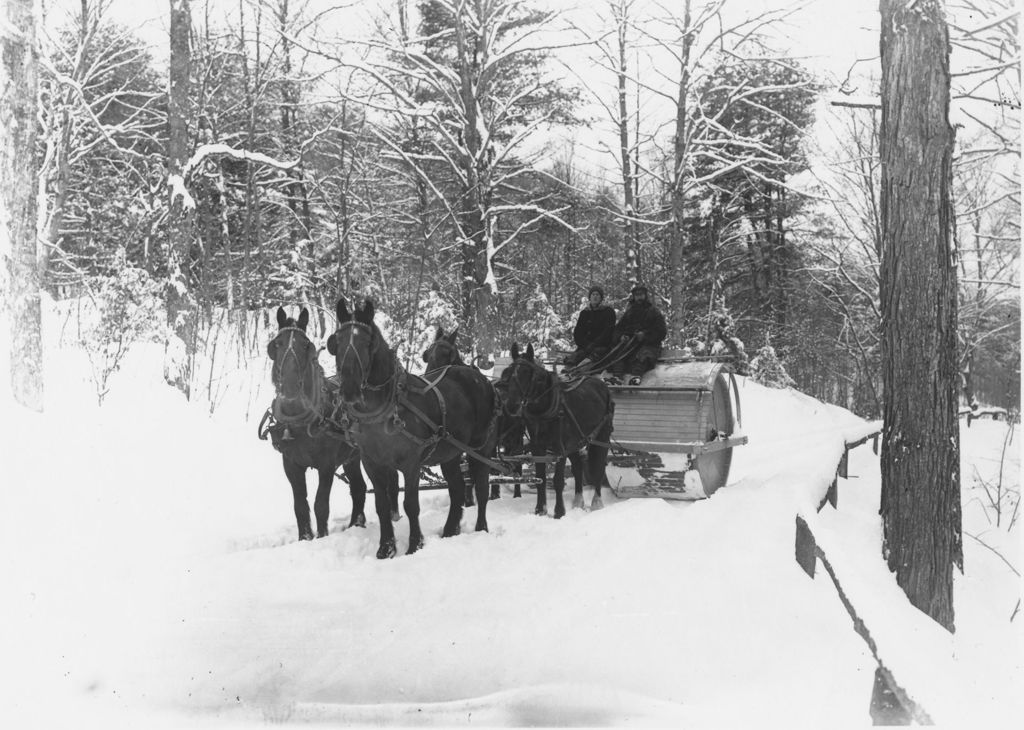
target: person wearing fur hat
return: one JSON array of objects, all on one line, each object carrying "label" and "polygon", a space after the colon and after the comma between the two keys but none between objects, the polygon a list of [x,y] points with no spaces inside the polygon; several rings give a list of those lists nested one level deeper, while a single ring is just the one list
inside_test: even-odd
[{"label": "person wearing fur hat", "polygon": [[619,343],[634,343],[640,346],[627,357],[615,363],[609,368],[613,377],[613,382],[622,382],[626,372],[630,375],[629,384],[634,385],[639,384],[642,375],[653,368],[661,354],[663,341],[667,333],[667,328],[664,316],[654,305],[646,286],[637,285],[632,290],[627,307],[614,330],[614,340]]},{"label": "person wearing fur hat", "polygon": [[602,357],[609,352],[613,343],[613,334],[616,316],[613,308],[603,303],[604,293],[602,287],[594,285],[588,291],[589,305],[580,312],[573,332],[573,336],[577,349],[565,358],[565,365],[576,366],[588,359],[593,362]]}]

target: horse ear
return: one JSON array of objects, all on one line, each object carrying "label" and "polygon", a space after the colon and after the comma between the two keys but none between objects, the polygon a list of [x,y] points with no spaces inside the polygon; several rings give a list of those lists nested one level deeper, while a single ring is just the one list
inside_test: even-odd
[{"label": "horse ear", "polygon": [[287,316],[285,310],[279,306],[276,315],[277,322],[280,328],[284,328],[287,324]]},{"label": "horse ear", "polygon": [[267,354],[271,360],[276,360],[276,356],[278,347],[278,344],[276,339],[269,341],[267,348]]},{"label": "horse ear", "polygon": [[455,330],[454,330],[446,336],[446,340],[452,345],[455,345],[459,329],[457,326]]},{"label": "horse ear", "polygon": [[332,333],[329,337],[327,341],[327,348],[330,355],[335,356],[337,355],[337,335]]},{"label": "horse ear", "polygon": [[534,349],[532,343],[528,345],[525,355],[525,359],[531,362],[534,362],[535,356]]},{"label": "horse ear", "polygon": [[340,297],[336,305],[336,318],[339,323],[351,320],[351,314],[348,310],[346,301],[344,297]]},{"label": "horse ear", "polygon": [[436,329],[435,337],[435,341],[442,339],[444,336],[443,327],[442,329],[439,325]]},{"label": "horse ear", "polygon": [[300,313],[297,322],[298,327],[304,331],[305,331],[309,321],[309,313],[306,308],[303,308]]},{"label": "horse ear", "polygon": [[520,353],[518,343],[513,342],[510,348],[510,356],[513,361],[520,359]]},{"label": "horse ear", "polygon": [[373,302],[368,298],[364,300],[364,304],[362,310],[361,309],[366,324],[371,324],[374,318],[375,312]]}]

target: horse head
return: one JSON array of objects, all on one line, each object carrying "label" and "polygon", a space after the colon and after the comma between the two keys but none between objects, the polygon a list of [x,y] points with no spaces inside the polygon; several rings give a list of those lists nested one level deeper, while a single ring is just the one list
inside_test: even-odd
[{"label": "horse head", "polygon": [[345,300],[342,296],[337,302],[336,311],[338,328],[334,334],[330,336],[327,343],[328,351],[335,357],[337,370],[341,385],[341,398],[346,403],[363,402],[371,373],[373,369],[375,357],[379,355],[383,342],[380,332],[373,323],[374,309],[372,301],[367,299],[351,313]]},{"label": "horse head", "polygon": [[438,327],[434,341],[429,345],[422,355],[428,371],[451,365],[465,365],[456,345],[456,340],[459,331],[458,327],[450,333],[446,335],[441,327]]},{"label": "horse head", "polygon": [[552,390],[553,375],[535,361],[535,353],[531,343],[524,354],[520,357],[517,345],[510,351],[514,361],[502,374],[501,379],[507,382],[507,407],[510,414],[516,416],[523,416],[528,408],[536,409],[542,398]]},{"label": "horse head", "polygon": [[277,311],[278,334],[267,344],[267,352],[272,362],[271,376],[275,389],[280,410],[286,416],[301,416],[316,406],[322,384],[317,376],[322,374],[317,358],[317,349],[306,333],[309,317],[308,311],[303,307],[297,319],[289,318],[284,309],[280,306]]}]

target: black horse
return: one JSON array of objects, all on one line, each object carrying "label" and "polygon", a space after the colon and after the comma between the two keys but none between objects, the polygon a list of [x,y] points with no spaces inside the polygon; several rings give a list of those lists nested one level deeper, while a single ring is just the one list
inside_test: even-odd
[{"label": "black horse", "polygon": [[[404,370],[373,321],[374,309],[369,299],[353,313],[349,311],[344,298],[337,302],[338,330],[328,340],[328,350],[335,355],[341,386],[340,417],[359,445],[365,467],[375,487],[375,505],[381,520],[381,536],[377,558],[393,557],[397,553],[394,532],[388,520],[389,495],[377,486],[385,471],[397,469],[404,475],[404,507],[410,523],[409,554],[425,544],[419,521],[419,478],[422,465],[439,464],[448,485],[450,500],[448,516],[442,532],[444,537],[459,534],[465,491],[459,460],[467,450],[486,458],[493,454],[495,441],[496,399],[488,379],[473,367],[456,365],[434,371],[428,379],[415,376]],[[489,465],[472,457],[468,466],[476,490],[477,510],[476,530],[487,530],[486,514]]]},{"label": "black horse", "polygon": [[[601,487],[606,479],[605,474],[610,435],[613,429],[614,405],[606,384],[598,378],[586,377],[566,382],[535,362],[533,347],[529,345],[523,357],[517,357],[507,369],[509,406],[511,414],[524,419],[530,438],[531,452],[535,457],[543,453],[560,457],[556,463],[554,481],[556,497],[555,518],[564,517],[565,509],[563,500],[565,457],[571,462],[575,485],[574,507],[584,507],[583,493],[584,473],[595,490],[590,509],[594,510],[602,508]],[[541,515],[546,514],[546,490],[540,487],[535,512]],[[581,454],[585,448],[588,456],[585,470]],[[513,357],[519,354],[516,347]]]},{"label": "black horse", "polygon": [[[317,349],[306,334],[310,314],[304,307],[297,320],[288,317],[280,306],[277,311],[278,332],[266,348],[272,362],[272,380],[277,394],[270,409],[275,423],[268,430],[274,447],[281,452],[284,470],[292,489],[299,540],[312,540],[313,536],[307,499],[306,469],[317,469],[319,481],[314,507],[317,525],[317,537],[328,536],[328,525],[330,494],[336,470],[341,464],[349,484],[352,503],[352,512],[349,526],[366,526],[365,509],[366,484],[359,465],[357,448],[341,438],[341,434],[332,428],[327,420],[334,408],[333,397],[337,393],[325,377],[317,358]],[[397,495],[397,475],[392,472],[388,487]]]},{"label": "black horse", "polygon": [[[519,455],[524,453],[525,424],[522,419],[512,417],[506,406],[507,378],[501,376],[494,385],[500,409],[497,425],[497,446],[504,455]],[[457,347],[458,328],[446,335],[442,328],[438,327],[434,340],[422,354],[428,372],[451,365],[466,365]],[[537,463],[536,468],[536,475],[543,489],[545,473],[544,463]],[[475,505],[473,485],[466,489],[466,507]],[[500,485],[495,483],[491,485],[490,499],[497,499],[501,497]],[[514,484],[513,498],[521,498],[521,483],[517,480]],[[512,468],[515,477],[522,477],[522,464],[517,462]]]}]

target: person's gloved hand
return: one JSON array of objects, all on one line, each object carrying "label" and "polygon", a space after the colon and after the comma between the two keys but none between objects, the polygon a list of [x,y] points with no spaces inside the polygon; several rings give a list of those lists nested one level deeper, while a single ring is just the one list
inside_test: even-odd
[{"label": "person's gloved hand", "polygon": [[620,339],[620,343],[625,343],[631,339],[631,336],[627,334],[623,334]]},{"label": "person's gloved hand", "polygon": [[645,338],[645,332],[643,331],[638,331],[635,336],[637,341],[639,342],[643,342]]}]

